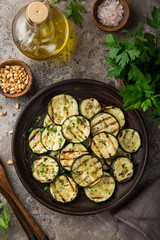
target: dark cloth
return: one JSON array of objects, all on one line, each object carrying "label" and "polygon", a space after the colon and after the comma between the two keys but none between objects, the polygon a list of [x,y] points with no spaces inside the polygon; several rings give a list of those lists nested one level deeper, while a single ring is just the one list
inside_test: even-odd
[{"label": "dark cloth", "polygon": [[160,179],[158,179],[127,204],[120,210],[114,215],[120,231],[122,232],[126,240],[160,240]]}]

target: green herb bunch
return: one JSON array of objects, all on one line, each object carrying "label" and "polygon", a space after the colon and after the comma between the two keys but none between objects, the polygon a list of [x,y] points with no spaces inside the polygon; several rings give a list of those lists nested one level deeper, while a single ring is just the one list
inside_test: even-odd
[{"label": "green herb bunch", "polygon": [[106,37],[106,42],[104,43],[106,47],[110,47],[106,60],[110,65],[108,72],[108,76],[117,79],[122,79],[127,87],[123,89],[119,93],[123,98],[125,110],[132,109],[136,109],[141,110],[145,112],[149,107],[153,108],[153,111],[148,114],[153,118],[158,121],[160,120],[160,48],[158,45],[160,38],[160,12],[155,6],[151,14],[152,18],[147,18],[147,23],[153,30],[154,34],[146,33],[139,23],[136,30],[133,34],[126,30],[122,31],[129,34],[129,39],[124,39],[120,42],[114,34],[108,34]]},{"label": "green herb bunch", "polygon": [[[68,18],[72,17],[73,20],[75,24],[76,24],[81,27],[82,25],[82,18],[83,20],[81,13],[85,13],[87,12],[85,8],[81,5],[78,2],[77,4],[77,0],[70,0],[70,4],[66,7],[67,9],[66,13],[66,17]],[[52,0],[53,3],[55,3],[59,2],[59,0]],[[62,0],[65,1],[67,0]]]},{"label": "green herb bunch", "polygon": [[[0,228],[1,230],[0,237],[4,237],[5,239],[9,240],[8,236],[7,235],[8,224],[10,220],[8,217],[8,202],[4,208],[3,213],[4,211],[4,217],[0,215]],[[2,208],[2,203],[0,203],[0,211]]]}]

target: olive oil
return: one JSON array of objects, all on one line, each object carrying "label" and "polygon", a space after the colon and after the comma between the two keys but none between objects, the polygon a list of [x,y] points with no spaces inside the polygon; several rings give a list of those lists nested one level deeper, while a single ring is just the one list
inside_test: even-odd
[{"label": "olive oil", "polygon": [[69,27],[68,22],[61,10],[54,6],[49,5],[48,1],[35,1],[30,4],[19,11],[16,16],[13,22],[13,38],[16,45],[21,52],[25,55],[30,58],[42,60],[44,59],[48,59],[58,54],[65,46],[68,40],[69,34]]}]

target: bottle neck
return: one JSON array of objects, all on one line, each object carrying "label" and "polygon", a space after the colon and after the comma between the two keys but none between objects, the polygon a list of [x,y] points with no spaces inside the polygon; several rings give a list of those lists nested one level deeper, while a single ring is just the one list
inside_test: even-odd
[{"label": "bottle neck", "polygon": [[47,25],[48,25],[51,20],[52,16],[52,13],[49,5],[48,0],[39,0],[41,1],[36,1],[29,4],[26,10],[26,19],[29,25],[32,29],[39,29],[43,28]]}]

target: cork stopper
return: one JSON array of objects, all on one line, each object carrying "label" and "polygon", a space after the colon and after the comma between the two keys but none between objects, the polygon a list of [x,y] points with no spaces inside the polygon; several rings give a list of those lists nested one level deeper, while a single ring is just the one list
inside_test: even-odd
[{"label": "cork stopper", "polygon": [[34,23],[36,24],[40,24],[44,22],[47,19],[48,15],[48,9],[46,5],[42,2],[38,1],[35,1],[31,3],[27,6],[26,13],[27,17]]}]

